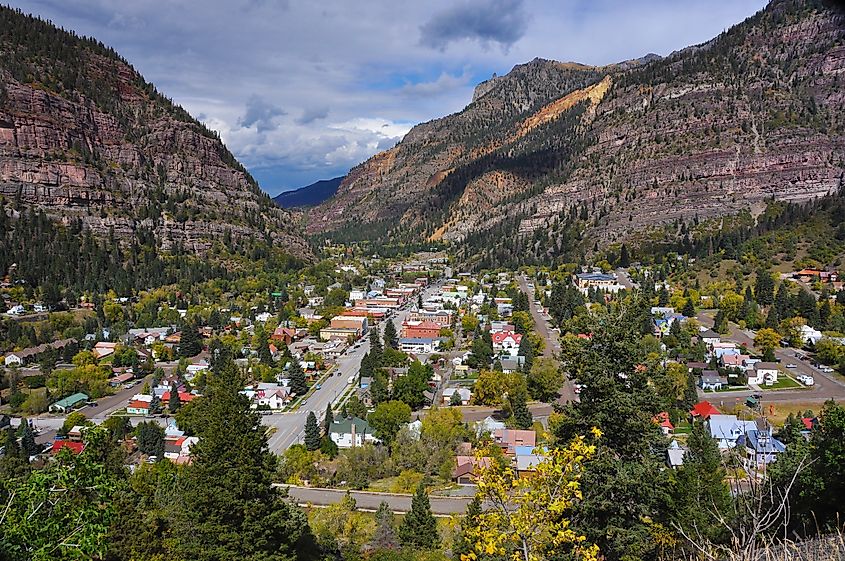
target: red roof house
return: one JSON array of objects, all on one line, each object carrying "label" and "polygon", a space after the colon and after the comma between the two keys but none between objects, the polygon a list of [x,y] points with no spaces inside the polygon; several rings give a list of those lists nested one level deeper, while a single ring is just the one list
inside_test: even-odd
[{"label": "red roof house", "polygon": [[[179,391],[178,394],[181,403],[186,403],[192,401],[196,396],[193,394],[187,392]],[[160,401],[163,403],[167,403],[170,398],[170,391],[166,391],[162,396]]]},{"label": "red roof house", "polygon": [[85,444],[81,442],[77,442],[66,440],[56,440],[53,444],[51,450],[51,454],[56,454],[64,448],[66,448],[70,450],[72,454],[77,455],[81,453],[84,450]]},{"label": "red roof house", "polygon": [[699,417],[704,420],[708,420],[711,415],[718,415],[720,414],[719,410],[714,407],[709,401],[704,400],[696,404],[690,412],[693,417]]}]

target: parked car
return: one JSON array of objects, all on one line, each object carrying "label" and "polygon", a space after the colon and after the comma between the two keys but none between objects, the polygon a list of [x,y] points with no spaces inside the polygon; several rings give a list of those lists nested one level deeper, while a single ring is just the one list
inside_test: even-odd
[{"label": "parked car", "polygon": [[790,363],[786,365],[786,368],[792,369],[797,368],[797,365],[792,363]]},{"label": "parked car", "polygon": [[822,372],[827,373],[833,373],[834,371],[834,369],[828,366],[822,366],[821,369]]},{"label": "parked car", "polygon": [[814,381],[813,377],[805,374],[801,374],[796,377],[797,380],[806,386],[812,386],[814,385]]}]

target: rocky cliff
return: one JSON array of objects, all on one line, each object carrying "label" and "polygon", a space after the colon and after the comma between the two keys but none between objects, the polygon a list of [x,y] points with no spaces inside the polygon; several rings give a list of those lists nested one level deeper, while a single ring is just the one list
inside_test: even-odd
[{"label": "rocky cliff", "polygon": [[161,250],[177,246],[192,252],[203,253],[216,240],[263,239],[299,257],[311,254],[290,214],[275,205],[214,134],[161,94],[114,51],[91,39],[81,38],[9,8],[0,7],[0,195],[14,208],[35,207],[64,222],[78,219],[97,235],[112,234],[120,241],[130,241],[140,228],[153,233]]},{"label": "rocky cliff", "polygon": [[527,262],[555,260],[559,255],[646,236],[677,234],[682,223],[751,209],[756,213],[768,198],[801,201],[829,193],[841,184],[845,166],[845,14],[834,3],[817,0],[775,0],[762,11],[710,41],[657,60],[654,56],[602,68],[537,60],[479,85],[472,102],[462,112],[415,127],[399,145],[353,169],[334,198],[313,210],[307,227],[313,232],[329,232],[341,238],[355,237],[348,223],[362,217],[372,225],[366,232],[388,239],[443,239],[457,241],[468,258],[481,256],[481,263],[495,264],[498,258]]}]

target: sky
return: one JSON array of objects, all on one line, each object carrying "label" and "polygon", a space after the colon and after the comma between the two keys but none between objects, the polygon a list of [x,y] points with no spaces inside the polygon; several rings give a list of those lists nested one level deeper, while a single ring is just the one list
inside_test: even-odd
[{"label": "sky", "polygon": [[537,57],[602,65],[656,53],[662,55],[707,40],[763,8],[765,0],[428,0],[424,2],[397,0],[11,0],[10,4],[84,35],[92,36],[115,49],[161,91],[215,131],[270,195],[343,174],[377,152],[394,146],[413,125],[460,110],[470,102],[475,84]]}]

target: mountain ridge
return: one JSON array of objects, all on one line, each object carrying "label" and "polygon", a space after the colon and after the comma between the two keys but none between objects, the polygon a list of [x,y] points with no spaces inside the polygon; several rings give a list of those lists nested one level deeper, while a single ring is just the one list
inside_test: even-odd
[{"label": "mountain ridge", "polygon": [[[647,57],[634,67],[622,64],[603,69],[536,59],[483,86],[463,111],[415,126],[400,144],[353,168],[332,199],[309,211],[308,232],[348,240],[363,231],[383,242],[443,239],[457,243],[458,252],[479,264],[495,264],[494,254],[512,264],[516,258],[530,262],[590,251],[594,244],[607,246],[669,228],[664,234],[677,235],[680,223],[759,207],[768,198],[801,201],[826,194],[837,187],[845,170],[841,155],[845,149],[845,122],[835,109],[845,102],[839,80],[845,69],[845,16],[834,3],[815,0],[774,0],[766,8],[707,42],[682,49],[664,58]],[[513,140],[517,125],[575,91],[592,85],[610,75],[612,85],[597,104],[576,102],[527,135]],[[495,150],[478,152],[479,145],[493,145]],[[501,249],[488,248],[496,237]]]},{"label": "mountain ridge", "polygon": [[337,189],[346,176],[340,176],[331,179],[319,180],[306,186],[292,190],[283,192],[273,198],[274,202],[281,207],[288,209],[313,206],[321,203],[328,199],[336,193]]}]

